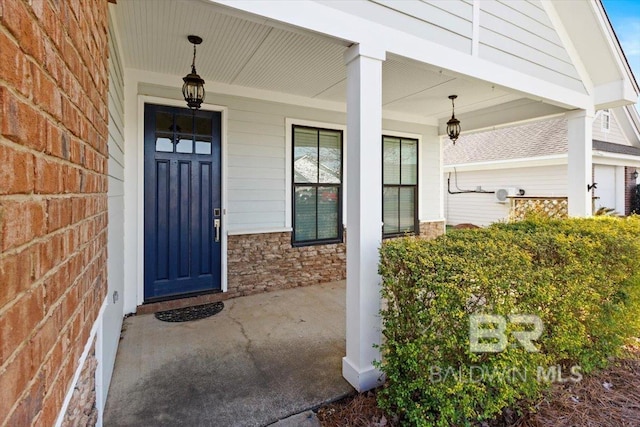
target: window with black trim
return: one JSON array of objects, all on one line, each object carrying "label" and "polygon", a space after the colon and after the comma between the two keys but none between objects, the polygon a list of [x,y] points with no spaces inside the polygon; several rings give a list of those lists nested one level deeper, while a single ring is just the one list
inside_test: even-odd
[{"label": "window with black trim", "polygon": [[317,128],[305,126],[293,125],[292,132],[293,139],[292,174],[293,222],[292,245],[304,245],[342,242],[342,157],[343,133],[339,130]]},{"label": "window with black trim", "polygon": [[418,140],[407,138],[388,136],[383,136],[382,140],[383,144],[383,190],[383,198],[382,202],[383,208],[382,216],[383,220],[383,237],[389,237],[399,236],[408,233],[419,234],[418,213]]}]

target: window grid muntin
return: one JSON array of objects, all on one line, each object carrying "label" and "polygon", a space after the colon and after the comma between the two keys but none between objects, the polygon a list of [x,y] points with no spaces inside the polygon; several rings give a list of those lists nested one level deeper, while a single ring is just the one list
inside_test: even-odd
[{"label": "window grid muntin", "polygon": [[[212,119],[196,112],[190,112],[187,114],[178,111],[159,109],[156,113],[156,121],[159,116],[169,116],[164,119],[170,119],[171,125],[167,128],[158,128],[156,125],[155,134],[155,142],[156,146],[155,151],[160,152],[183,154],[211,155],[211,150],[201,153],[196,151],[196,142],[208,139],[212,143],[211,133],[203,133],[197,132],[196,124],[198,119],[206,119],[210,121]],[[191,121],[191,132],[186,132],[178,127],[178,117],[188,117]],[[158,138],[165,138],[169,139],[172,146],[172,151],[157,149]],[[191,141],[191,151],[178,151],[178,146],[183,139]],[[210,123],[211,129],[213,125]]]},{"label": "window grid muntin", "polygon": [[[343,130],[294,124],[292,127],[292,154],[291,158],[292,166],[292,230],[291,236],[292,246],[307,246],[324,244],[339,243],[343,242],[342,209],[342,187],[344,147]],[[316,131],[316,150],[317,154],[316,179],[316,183],[306,182],[297,182],[295,165],[296,159],[295,153],[296,145],[296,129],[304,129]],[[304,240],[296,240],[296,189],[300,187],[311,187],[315,189],[315,233],[316,239]],[[339,135],[339,149],[340,159],[339,178],[339,183],[326,183],[320,182],[320,131],[332,132]],[[318,209],[319,189],[323,187],[337,188],[337,217],[336,219],[337,237],[333,238],[318,239]]]},{"label": "window grid muntin", "polygon": [[[384,224],[382,230],[383,238],[389,238],[403,236],[407,234],[419,234],[418,208],[419,156],[419,140],[415,138],[409,138],[387,135],[383,135],[382,138],[382,175],[383,197],[385,188],[398,188],[397,215],[398,232],[393,232],[385,233],[384,228]],[[396,140],[399,147],[399,169],[398,173],[399,179],[399,184],[385,184],[384,163],[385,138]],[[415,143],[415,165],[416,169],[415,180],[415,184],[402,184],[402,168],[403,164],[402,159],[402,147],[404,141]],[[402,192],[401,188],[413,188],[413,210],[414,222],[412,230],[400,230],[401,218],[400,200]],[[383,222],[385,217],[384,206],[384,200],[382,200],[382,216]]]}]

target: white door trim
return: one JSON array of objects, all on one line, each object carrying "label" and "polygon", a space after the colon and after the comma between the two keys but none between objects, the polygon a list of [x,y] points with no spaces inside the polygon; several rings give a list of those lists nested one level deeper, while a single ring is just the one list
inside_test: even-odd
[{"label": "white door trim", "polygon": [[[141,305],[144,300],[144,104],[148,103],[185,108],[185,102],[181,100],[144,95],[138,95],[137,128],[137,142],[136,149],[138,154],[137,165],[137,218],[137,251],[138,255],[137,272],[136,305]],[[228,216],[226,211],[227,207],[227,145],[227,130],[228,108],[224,106],[202,103],[201,110],[221,112],[221,189],[222,218],[221,265],[221,289],[223,293],[227,291],[227,231]]]}]

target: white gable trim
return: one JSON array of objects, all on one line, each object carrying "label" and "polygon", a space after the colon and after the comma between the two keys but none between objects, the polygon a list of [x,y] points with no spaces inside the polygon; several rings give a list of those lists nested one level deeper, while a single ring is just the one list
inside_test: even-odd
[{"label": "white gable trim", "polygon": [[602,2],[599,0],[590,2],[597,9],[596,18],[599,22],[602,29],[604,29],[606,40],[611,50],[615,52],[614,58],[622,76],[626,77],[624,80],[632,91],[635,93],[635,98],[634,103],[637,102],[638,94],[640,92],[640,88],[634,77],[630,67],[626,59],[621,46],[617,39],[614,31],[604,9]]},{"label": "white gable trim", "polygon": [[616,122],[622,131],[622,133],[630,145],[640,147],[640,130],[638,127],[640,123],[636,123],[636,119],[640,121],[640,117],[635,109],[635,106],[629,106],[627,107],[617,108],[611,110]]},{"label": "white gable trim", "polygon": [[593,92],[594,104],[596,109],[602,109],[618,107],[626,105],[630,103],[636,103],[638,100],[638,95],[630,81],[625,79],[604,84],[595,87]]},{"label": "white gable trim", "polygon": [[589,93],[593,93],[593,84],[587,70],[569,36],[551,0],[540,0],[549,18],[562,42],[565,49],[588,92]]}]

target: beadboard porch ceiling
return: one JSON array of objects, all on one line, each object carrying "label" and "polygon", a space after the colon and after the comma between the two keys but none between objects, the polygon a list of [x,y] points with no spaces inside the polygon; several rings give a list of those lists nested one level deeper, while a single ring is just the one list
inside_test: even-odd
[{"label": "beadboard porch ceiling", "polygon": [[[119,0],[114,10],[123,56],[124,67],[178,76],[188,74],[193,50],[187,39],[188,34],[200,35],[204,41],[198,48],[196,64],[197,71],[206,81],[259,89],[342,103],[346,102],[346,69],[342,55],[351,44],[349,41],[334,39],[199,0]],[[417,118],[426,123],[444,122],[451,116],[451,104],[448,95],[457,93],[456,114],[461,120],[468,119],[466,129],[476,116],[496,115],[516,109],[535,108],[538,115],[560,112],[559,108],[532,100],[485,82],[468,78],[394,55],[389,55],[383,65],[383,111],[397,117]]]}]

